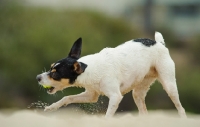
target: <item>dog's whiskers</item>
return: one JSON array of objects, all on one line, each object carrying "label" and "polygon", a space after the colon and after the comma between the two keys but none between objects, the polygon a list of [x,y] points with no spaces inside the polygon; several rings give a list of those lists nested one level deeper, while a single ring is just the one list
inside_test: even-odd
[{"label": "dog's whiskers", "polygon": [[57,97],[57,93],[56,93],[52,95],[55,97]]},{"label": "dog's whiskers", "polygon": [[44,66],[44,70],[42,70],[42,73],[46,72],[46,68]]},{"label": "dog's whiskers", "polygon": [[42,88],[40,84],[39,87],[40,92]]}]

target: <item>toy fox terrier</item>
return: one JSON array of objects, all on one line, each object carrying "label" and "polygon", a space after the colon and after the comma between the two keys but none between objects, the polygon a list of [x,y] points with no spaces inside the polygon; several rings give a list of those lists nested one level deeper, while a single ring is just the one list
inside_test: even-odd
[{"label": "toy fox terrier", "polygon": [[85,87],[85,92],[76,95],[66,96],[59,101],[49,106],[45,107],[45,111],[50,110],[55,110],[59,108],[64,105],[67,105],[71,103],[93,103],[97,102],[99,95],[106,95],[109,99],[109,103],[108,108],[106,113],[106,117],[113,116],[117,109],[124,95],[132,90],[132,95],[137,106],[139,111],[140,115],[148,113],[145,102],[145,97],[151,85],[156,79],[160,82],[177,109],[180,116],[182,117],[186,117],[185,111],[180,102],[176,83],[175,72],[175,65],[173,61],[170,56],[168,49],[166,48],[164,40],[162,34],[156,31],[155,36],[155,41],[150,39],[136,39],[128,41],[114,48],[105,48],[98,53],[85,56],[80,58],[82,45],[82,39],[80,38],[74,43],[67,57],[56,62],[52,64],[50,70],[41,74],[37,75],[36,78],[40,85],[47,89],[48,94],[53,94],[66,88],[71,87]]}]

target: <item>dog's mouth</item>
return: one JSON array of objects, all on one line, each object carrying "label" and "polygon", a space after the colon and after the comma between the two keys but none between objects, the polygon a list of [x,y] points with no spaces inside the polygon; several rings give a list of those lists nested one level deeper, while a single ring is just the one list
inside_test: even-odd
[{"label": "dog's mouth", "polygon": [[47,93],[52,94],[54,89],[56,88],[52,86],[42,85],[44,89],[45,88],[47,91]]},{"label": "dog's mouth", "polygon": [[46,88],[48,93],[50,93],[48,94],[52,93],[55,88],[56,87],[49,87],[51,88]]}]

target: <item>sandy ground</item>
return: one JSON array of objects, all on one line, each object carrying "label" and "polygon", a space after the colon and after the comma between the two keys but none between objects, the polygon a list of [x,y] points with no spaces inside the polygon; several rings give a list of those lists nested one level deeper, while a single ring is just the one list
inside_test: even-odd
[{"label": "sandy ground", "polygon": [[149,115],[140,117],[135,113],[124,113],[118,114],[113,118],[104,118],[103,114],[102,116],[96,115],[90,115],[79,112],[79,113],[69,111],[71,110],[66,110],[62,109],[54,112],[47,112],[32,110],[17,110],[13,111],[7,110],[0,110],[0,127],[81,127],[126,127],[130,126],[135,127],[200,127],[200,116],[196,115],[188,115],[188,119],[179,118],[177,114],[177,112],[167,111],[150,111]]}]

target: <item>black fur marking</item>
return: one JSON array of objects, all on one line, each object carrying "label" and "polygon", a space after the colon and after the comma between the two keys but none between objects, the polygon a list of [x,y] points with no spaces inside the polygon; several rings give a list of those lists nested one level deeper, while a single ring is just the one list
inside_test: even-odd
[{"label": "black fur marking", "polygon": [[[81,62],[77,62],[77,61],[79,58],[81,54],[82,40],[80,37],[77,41],[75,41],[70,51],[70,52],[67,57],[58,61],[52,65],[48,75],[50,75],[48,76],[54,80],[59,81],[62,79],[69,79],[69,83],[72,84],[73,84],[79,75],[84,72],[87,66],[86,64]],[[78,66],[73,66],[77,63],[78,63]],[[77,71],[75,68],[75,67],[79,69]]]},{"label": "black fur marking", "polygon": [[73,45],[68,56],[72,58],[78,59],[79,58],[81,54],[82,42],[82,38],[78,38],[80,39],[77,39],[75,43]]},{"label": "black fur marking", "polygon": [[[80,74],[76,73],[74,70],[74,66],[73,66],[76,61],[76,59],[68,57],[63,59],[62,59],[56,62],[54,65],[56,65],[56,63],[60,63],[60,64],[54,67],[54,66],[50,69],[49,74],[50,77],[57,81],[60,81],[62,79],[69,79],[69,83],[72,84],[74,83],[77,78]],[[87,65],[81,62],[80,61],[81,67],[82,69],[83,67],[83,72],[87,66]],[[54,71],[52,72],[53,69],[57,70],[54,73]]]},{"label": "black fur marking", "polygon": [[156,41],[150,39],[142,38],[138,38],[140,39],[135,39],[132,41],[136,42],[140,42],[144,45],[148,47],[152,46],[157,43],[156,42]]}]

